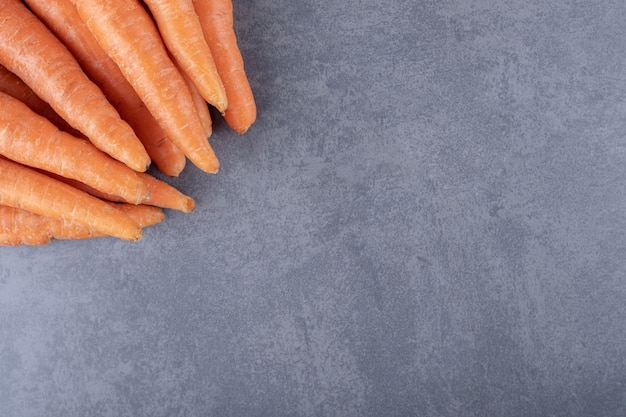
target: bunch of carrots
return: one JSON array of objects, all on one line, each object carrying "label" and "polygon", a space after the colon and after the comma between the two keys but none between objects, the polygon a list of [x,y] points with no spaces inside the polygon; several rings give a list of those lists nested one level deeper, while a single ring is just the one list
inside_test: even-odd
[{"label": "bunch of carrots", "polygon": [[167,177],[179,176],[188,161],[207,173],[217,173],[219,162],[209,142],[212,131],[211,107],[221,114],[229,127],[239,134],[244,134],[256,119],[256,107],[234,31],[232,1],[227,0],[0,0],[0,245],[42,245],[53,239],[79,239],[108,236],[134,241],[141,239],[143,228],[164,220],[163,208],[191,212],[195,205],[194,199],[147,172],[152,163]]}]

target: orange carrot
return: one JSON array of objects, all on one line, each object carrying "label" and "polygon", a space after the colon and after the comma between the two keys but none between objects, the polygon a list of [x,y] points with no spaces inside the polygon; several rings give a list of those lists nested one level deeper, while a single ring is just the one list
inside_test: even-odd
[{"label": "orange carrot", "polygon": [[0,240],[0,245],[18,245],[22,244],[39,245],[47,243],[54,238],[67,239],[84,239],[103,235],[88,227],[63,219],[57,219],[32,213],[26,210],[7,206],[0,206],[0,215],[2,219],[0,226],[0,235],[5,238]]},{"label": "orange carrot", "polygon": [[[141,204],[177,210],[189,213],[195,208],[195,203],[194,199],[184,194],[174,187],[146,173],[138,173],[138,174],[150,191],[150,196]],[[78,181],[54,176],[57,179],[103,200],[121,203],[126,201],[115,193],[111,194],[104,193]]]},{"label": "orange carrot", "polygon": [[137,171],[144,171],[151,161],[144,147],[129,125],[120,118],[117,112],[97,86],[89,80],[67,48],[54,36],[40,20],[29,11],[23,3],[18,0],[0,0],[0,63],[24,81],[37,95],[50,104],[52,108],[72,126],[83,133],[99,148]]},{"label": "orange carrot", "polygon": [[35,215],[25,210],[7,206],[0,206],[0,246],[37,245],[43,245],[49,242],[51,239],[46,229],[46,217]]},{"label": "orange carrot", "polygon": [[186,160],[184,155],[169,138],[123,75],[117,65],[100,46],[79,15],[77,10],[70,0],[25,0],[31,11],[41,19],[48,27],[64,44],[76,58],[78,62],[86,73],[102,90],[105,95],[117,110],[122,118],[129,123],[145,147],[151,159],[162,172],[169,176],[177,176],[184,168]]},{"label": "orange carrot", "polygon": [[138,174],[144,181],[150,191],[150,197],[144,204],[153,205],[159,207],[173,209],[189,213],[193,211],[195,207],[195,203],[194,199],[184,194],[172,186],[146,173]]},{"label": "orange carrot", "polygon": [[[32,245],[43,245],[54,239],[70,239],[74,240],[101,237],[105,235],[91,228],[63,219],[57,219],[32,213],[26,210],[7,206],[0,206],[0,245],[7,245],[12,246],[25,244]],[[161,209],[152,206],[117,204],[113,207],[124,212],[142,228],[159,223],[165,218]]]},{"label": "orange carrot", "polygon": [[208,139],[212,134],[212,120],[209,109],[207,103],[200,93],[191,79],[184,73],[182,73],[184,79],[190,91],[193,101],[194,105],[196,109],[204,130],[205,135]]},{"label": "orange carrot", "polygon": [[59,128],[75,136],[80,135],[78,131],[69,126],[66,121],[59,116],[49,105],[35,94],[33,90],[18,77],[0,64],[0,91],[9,95],[21,101],[38,114],[44,116]]},{"label": "orange carrot", "polygon": [[167,134],[197,167],[209,173],[218,172],[219,162],[205,135],[188,89],[182,76],[169,57],[159,33],[149,14],[137,0],[72,0],[81,17],[100,45],[115,62]]},{"label": "orange carrot", "polygon": [[245,73],[243,58],[239,49],[233,25],[233,9],[232,0],[192,0],[202,28],[205,38],[210,49],[227,94],[228,106],[224,115],[227,124],[235,131],[239,133],[245,133],[256,119],[256,105],[249,81]]},{"label": "orange carrot", "polygon": [[133,221],[143,228],[157,224],[164,220],[164,214],[161,208],[142,204],[138,205],[119,203],[110,203],[112,206],[128,215]]},{"label": "orange carrot", "polygon": [[227,98],[224,86],[217,70],[213,57],[204,37],[203,31],[191,0],[144,0],[152,13],[165,44],[176,60],[182,70],[194,84],[205,101],[214,106],[223,114],[227,107]]},{"label": "orange carrot", "polygon": [[66,219],[94,229],[104,234],[132,241],[136,241],[142,238],[142,229],[126,214],[103,201],[69,185],[53,179],[35,170],[2,157],[0,163],[0,204],[24,209],[33,213],[59,219]]},{"label": "orange carrot", "polygon": [[90,142],[72,136],[60,130],[47,119],[33,112],[22,102],[4,93],[0,93],[0,127],[0,154],[22,164],[52,172],[63,177],[72,178],[85,183],[103,192],[111,193],[116,192],[129,202],[136,204],[141,203],[149,197],[149,190],[143,181],[133,170],[94,147]]},{"label": "orange carrot", "polygon": [[[81,225],[74,222],[58,220],[47,217],[48,225],[46,228],[50,236],[55,239],[70,239],[74,240],[92,238],[105,237],[106,235],[96,230]],[[124,213],[138,225],[143,228],[162,222],[164,219],[164,214],[161,209],[153,206],[124,204],[116,203],[108,203],[114,208]]]},{"label": "orange carrot", "polygon": [[0,233],[0,246],[17,246],[26,245],[41,246],[49,243],[51,239],[48,234],[42,231],[29,229],[28,231],[24,232],[20,231],[19,233]]}]

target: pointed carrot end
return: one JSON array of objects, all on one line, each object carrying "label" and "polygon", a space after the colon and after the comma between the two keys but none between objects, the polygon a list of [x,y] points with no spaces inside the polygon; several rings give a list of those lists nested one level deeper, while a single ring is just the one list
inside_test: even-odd
[{"label": "pointed carrot end", "polygon": [[193,198],[189,197],[187,197],[184,202],[182,206],[182,211],[186,213],[191,213],[195,208],[195,201]]},{"label": "pointed carrot end", "polygon": [[136,242],[141,240],[143,236],[143,232],[141,228],[138,228],[134,234],[131,238],[130,241]]},{"label": "pointed carrot end", "polygon": [[191,155],[189,159],[193,162],[194,165],[203,171],[212,174],[218,173],[220,164],[212,149],[209,145]]}]

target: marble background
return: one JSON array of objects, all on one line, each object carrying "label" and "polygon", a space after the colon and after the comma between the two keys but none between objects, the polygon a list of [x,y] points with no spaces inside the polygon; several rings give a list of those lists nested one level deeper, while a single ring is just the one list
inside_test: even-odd
[{"label": "marble background", "polygon": [[624,416],[626,411],[626,4],[621,0],[395,0],[388,2],[369,0],[244,0],[235,2],[236,29],[259,110],[258,121],[245,136],[236,136],[216,117],[212,143],[223,164],[219,175],[207,175],[191,166],[170,182],[198,201],[192,215],[168,211],[166,222],[146,230],[143,241],[133,244],[111,239],[76,242],[58,241],[44,247],[0,248],[0,416],[65,416]]}]

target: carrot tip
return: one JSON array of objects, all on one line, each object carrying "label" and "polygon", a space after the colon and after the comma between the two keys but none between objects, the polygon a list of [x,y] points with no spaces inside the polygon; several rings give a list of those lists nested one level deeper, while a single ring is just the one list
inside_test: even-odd
[{"label": "carrot tip", "polygon": [[186,213],[191,213],[195,208],[195,202],[193,198],[189,197],[188,197],[185,202],[182,208],[182,211]]},{"label": "carrot tip", "polygon": [[125,163],[128,167],[137,172],[146,172],[149,168],[151,164],[151,161],[147,162],[131,161],[124,161],[120,159],[120,161]]},{"label": "carrot tip", "polygon": [[136,242],[141,240],[143,236],[143,234],[142,229],[138,229],[134,236],[129,240]]},{"label": "carrot tip", "polygon": [[210,174],[217,174],[219,170],[220,164],[216,157],[208,157],[208,159],[205,155],[202,159],[198,158],[194,161],[193,159],[192,161],[199,169]]},{"label": "carrot tip", "polygon": [[230,124],[231,129],[235,132],[242,135],[246,133],[250,128],[252,126],[253,122],[248,124],[242,125],[237,125],[233,123]]},{"label": "carrot tip", "polygon": [[182,158],[178,163],[174,163],[167,165],[157,166],[162,173],[169,177],[178,177],[184,169],[186,165],[186,158]]}]

